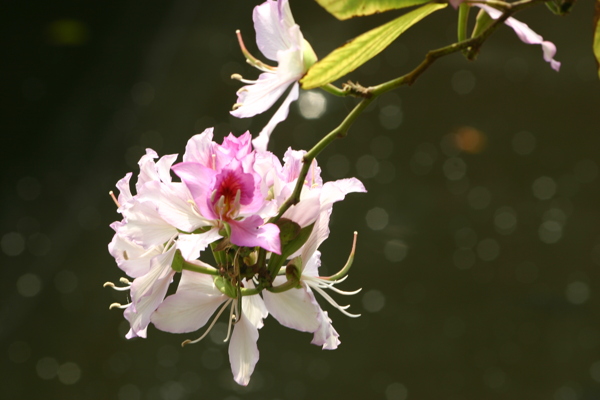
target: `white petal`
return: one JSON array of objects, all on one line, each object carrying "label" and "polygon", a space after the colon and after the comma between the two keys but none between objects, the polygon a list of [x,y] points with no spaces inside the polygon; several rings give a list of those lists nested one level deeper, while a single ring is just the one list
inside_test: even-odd
[{"label": "white petal", "polygon": [[212,160],[213,149],[215,144],[212,140],[214,128],[207,128],[200,134],[194,135],[187,143],[185,152],[183,158],[183,162],[198,162],[206,167],[210,167]]},{"label": "white petal", "polygon": [[[263,298],[268,311],[282,325],[295,330],[306,332],[315,332],[318,328],[320,324],[319,317],[320,308],[317,303],[313,294],[307,286],[301,288],[288,290],[282,293],[274,293],[267,291],[263,291]],[[274,282],[275,286],[286,281],[285,277],[277,277]]]},{"label": "white petal", "polygon": [[178,154],[174,154],[170,155],[166,155],[160,158],[160,159],[156,164],[157,173],[161,181],[165,183],[170,183],[171,181],[170,169],[173,164],[177,158]]},{"label": "white petal", "polygon": [[170,225],[186,232],[192,232],[200,227],[209,225],[209,222],[195,211],[195,203],[189,190],[185,184],[180,182],[176,183],[166,184],[158,182],[151,182],[145,186],[141,198],[145,200],[150,200],[156,207],[161,218]]},{"label": "white petal", "polygon": [[256,83],[247,85],[242,88],[238,91],[237,103],[242,104],[237,109],[230,112],[233,116],[240,118],[246,118],[254,116],[267,110],[282,96],[285,91],[294,80],[286,80],[274,73],[270,72],[265,72],[260,75]]},{"label": "white petal", "polygon": [[141,277],[134,280],[131,287],[132,305],[126,309],[124,315],[130,323],[132,337],[136,336],[140,336],[140,332],[145,331],[150,321],[151,314],[154,312],[163,300],[173,276],[175,272],[171,269],[171,265],[175,251],[174,247],[166,253],[154,257],[151,263],[151,269],[149,273]]},{"label": "white petal", "polygon": [[310,197],[302,199],[298,204],[291,206],[281,217],[289,219],[301,226],[303,228],[314,223],[319,215],[320,209],[319,194],[316,193]]},{"label": "white petal", "polygon": [[207,246],[222,237],[218,232],[218,228],[214,228],[207,232],[199,234],[180,234],[177,241],[177,246],[181,251],[183,258],[187,260],[194,260],[199,258],[201,252],[205,250]]},{"label": "white petal", "polygon": [[[301,46],[302,41],[297,42],[297,38],[291,35],[289,31],[295,24],[287,0],[277,1],[267,0],[266,2],[256,7],[253,12],[253,18],[256,35],[257,44],[261,52],[270,60],[277,60],[277,51],[288,49],[295,44]],[[281,5],[281,10],[277,7]]]},{"label": "white petal", "polygon": [[252,143],[257,151],[266,151],[267,149],[269,138],[276,125],[286,119],[289,112],[290,103],[298,99],[299,93],[299,84],[295,83],[286,98],[266,126],[262,129],[257,138],[254,139]]},{"label": "white petal", "polygon": [[180,285],[176,293],[166,298],[154,313],[151,318],[152,323],[159,329],[165,331],[175,333],[182,333],[196,331],[206,324],[211,316],[222,303],[227,300],[227,296],[218,291],[214,285],[213,280],[211,276],[187,271],[183,271]]},{"label": "white petal", "polygon": [[[245,386],[249,383],[251,375],[259,358],[259,353],[257,345],[258,336],[258,329],[263,326],[263,320],[268,314],[263,302],[259,295],[243,297],[242,302],[243,312],[241,318],[237,323],[234,328],[230,342],[229,351],[229,356],[234,379],[239,384]],[[253,287],[252,283],[248,282],[248,287]]]},{"label": "white petal", "polygon": [[140,198],[131,200],[132,205],[127,210],[123,210],[123,214],[127,222],[118,228],[117,233],[145,247],[163,244],[178,233],[177,229],[163,220],[157,210],[156,206],[151,202],[140,202]]},{"label": "white petal", "polygon": [[154,159],[158,158],[157,154],[154,150],[150,149],[146,149],[146,154],[140,158],[138,164],[140,168],[140,172],[138,175],[138,179],[136,183],[136,190],[139,191],[142,186],[148,182],[160,179],[156,170],[156,165]]},{"label": "white petal", "polygon": [[340,343],[339,336],[337,332],[333,327],[331,319],[328,316],[327,312],[321,310],[320,319],[321,322],[319,328],[315,333],[313,339],[311,343],[317,345],[322,346],[322,349],[327,350],[333,350],[337,348]]},{"label": "white petal", "polygon": [[147,249],[125,238],[116,233],[109,245],[109,253],[114,257],[117,264],[127,275],[133,278],[138,278],[148,273],[150,269],[150,264],[153,257],[162,253],[162,246],[154,246]]}]

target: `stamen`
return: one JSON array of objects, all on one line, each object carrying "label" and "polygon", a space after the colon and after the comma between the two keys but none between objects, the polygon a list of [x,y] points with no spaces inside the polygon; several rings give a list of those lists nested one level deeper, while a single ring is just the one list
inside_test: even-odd
[{"label": "stamen", "polygon": [[256,68],[266,72],[269,71],[274,71],[277,69],[274,67],[268,66],[250,54],[245,45],[242,38],[240,30],[236,30],[236,33],[240,47],[240,48],[248,63]]},{"label": "stamen", "polygon": [[113,192],[114,191],[109,191],[109,194],[114,202],[117,206],[119,209],[121,206],[118,201]]},{"label": "stamen", "polygon": [[214,318],[210,325],[207,329],[204,334],[197,339],[193,340],[189,340],[189,339],[182,342],[181,346],[183,347],[188,344],[194,344],[202,340],[211,330],[214,326],[216,322],[226,307],[231,303],[232,299],[228,299],[223,305],[217,314]]},{"label": "stamen", "polygon": [[130,286],[124,287],[119,287],[115,286],[115,284],[111,282],[105,282],[103,285],[103,287],[110,287],[115,290],[118,291],[125,291],[130,290]]},{"label": "stamen", "polygon": [[[234,302],[230,310],[230,315],[229,319],[228,330],[226,338],[225,337],[224,342],[226,342],[229,340],[232,330],[232,323],[235,324],[236,317],[235,316],[234,312],[234,308],[237,308],[237,303]],[[232,301],[233,301],[233,299],[229,300]]]},{"label": "stamen", "polygon": [[320,277],[321,279],[331,281],[338,281],[347,274],[349,270],[352,265],[355,253],[358,233],[355,230],[354,234],[352,247],[351,252],[346,263],[342,269],[338,273],[328,277]]},{"label": "stamen", "polygon": [[121,303],[114,303],[110,304],[109,309],[110,310],[111,310],[115,308],[124,309],[130,306],[132,303],[127,304],[123,305],[119,304]]},{"label": "stamen", "polygon": [[352,314],[346,311],[345,311],[349,306],[350,305],[345,306],[341,306],[322,289],[317,286],[310,285],[313,289],[323,296],[330,304],[339,310],[344,314],[349,317],[355,318],[360,317],[360,314]]}]

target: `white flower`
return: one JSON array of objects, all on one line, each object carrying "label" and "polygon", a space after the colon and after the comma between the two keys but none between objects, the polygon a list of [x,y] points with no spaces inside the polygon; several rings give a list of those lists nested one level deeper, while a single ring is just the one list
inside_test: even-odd
[{"label": "white flower", "polygon": [[255,148],[260,151],[266,150],[270,135],[276,125],[287,117],[290,104],[298,98],[299,92],[299,86],[298,82],[306,72],[309,66],[316,62],[316,55],[301,33],[299,26],[295,23],[287,0],[268,0],[254,9],[253,17],[258,47],[265,57],[278,63],[277,67],[272,67],[265,64],[256,59],[248,53],[238,31],[238,36],[242,50],[249,63],[263,72],[256,81],[246,80],[236,74],[231,77],[241,81],[247,85],[238,90],[238,99],[231,114],[240,118],[252,117],[267,110],[281,97],[288,87],[292,85],[291,90],[279,108],[268,123],[253,142]]}]

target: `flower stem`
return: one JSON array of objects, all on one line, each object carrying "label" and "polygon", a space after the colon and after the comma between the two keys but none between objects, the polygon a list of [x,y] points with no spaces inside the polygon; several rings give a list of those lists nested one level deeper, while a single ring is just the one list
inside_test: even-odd
[{"label": "flower stem", "polygon": [[198,264],[193,264],[183,260],[182,269],[200,273],[211,275],[215,275],[215,276],[219,275],[217,269],[211,267],[196,265]]},{"label": "flower stem", "polygon": [[292,194],[283,204],[280,208],[278,214],[270,219],[269,222],[274,223],[293,205],[298,204],[303,185],[311,164],[314,158],[333,141],[338,138],[342,138],[346,136],[349,129],[352,124],[360,114],[364,111],[374,98],[370,98],[363,98],[355,107],[339,126],[333,130],[324,137],[307,153],[303,156],[303,165],[297,180],[296,185]]}]

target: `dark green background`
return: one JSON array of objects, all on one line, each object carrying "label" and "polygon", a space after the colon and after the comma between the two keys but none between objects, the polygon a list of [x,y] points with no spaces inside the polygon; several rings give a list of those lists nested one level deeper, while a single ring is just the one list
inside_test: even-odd
[{"label": "dark green background", "polygon": [[[125,302],[125,294],[101,288],[103,283],[123,276],[106,250],[113,233],[107,225],[120,218],[107,194],[127,171],[137,171],[136,162],[148,146],[163,154],[182,153],[189,136],[215,125],[218,139],[228,133],[258,132],[271,114],[248,121],[228,116],[239,83],[228,79],[234,71],[252,79],[258,72],[245,64],[236,44],[234,29],[241,29],[250,50],[257,55],[251,18],[254,1],[26,1],[8,0],[1,5],[2,159],[0,322],[1,374],[0,399],[320,399],[324,398],[433,399],[538,399],[571,400],[600,398],[600,284],[599,130],[600,88],[591,51],[593,1],[581,0],[569,17],[555,17],[542,6],[517,15],[558,47],[562,70],[557,74],[542,60],[540,47],[523,44],[504,26],[486,43],[476,63],[455,55],[440,60],[413,85],[382,97],[361,116],[348,137],[333,144],[319,158],[326,180],[358,175],[370,192],[352,195],[334,208],[331,237],[322,247],[324,266],[331,272],[346,261],[353,230],[359,231],[358,253],[351,274],[341,289],[364,288],[356,297],[334,297],[364,316],[351,320],[323,302],[343,340],[337,351],[324,351],[310,344],[311,336],[283,328],[269,317],[258,339],[261,357],[248,388],[238,387],[232,380],[221,326],[202,343],[181,349],[180,342],[195,335],[170,335],[150,328],[147,340],[124,340],[127,326],[119,312],[107,310],[111,301]],[[436,13],[406,33],[382,55],[348,77],[367,86],[407,73],[421,61],[426,51],[454,41],[457,12],[449,8]],[[291,0],[296,21],[320,58],[347,40],[400,14],[395,12],[340,23],[311,1]],[[327,111],[319,120],[304,120],[294,104],[289,117],[274,133],[273,149],[280,157],[288,146],[307,148],[342,120],[356,101],[326,95]],[[477,129],[486,145],[475,153],[461,152],[447,143],[465,125]],[[77,21],[76,43],[67,44],[55,28],[64,20]],[[372,209],[389,217],[373,230],[365,218]],[[465,177],[450,181],[446,173],[452,165],[466,165]],[[535,137],[535,146],[524,156],[518,140]],[[478,193],[489,194],[489,204],[477,203]],[[517,221],[510,230],[502,229],[503,222]],[[379,164],[377,175],[364,166]]]}]

